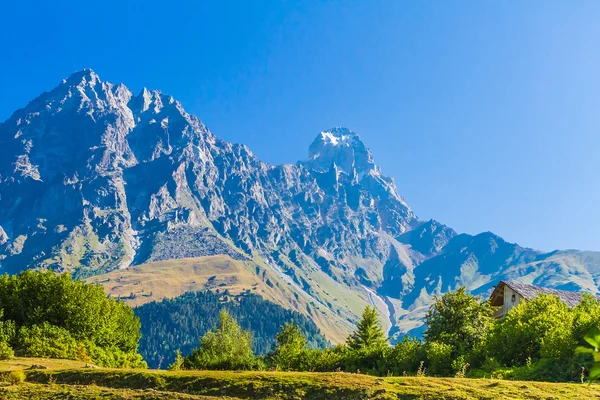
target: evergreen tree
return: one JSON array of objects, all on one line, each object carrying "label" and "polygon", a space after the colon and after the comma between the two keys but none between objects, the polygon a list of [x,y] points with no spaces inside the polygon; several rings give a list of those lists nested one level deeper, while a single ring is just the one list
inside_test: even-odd
[{"label": "evergreen tree", "polygon": [[387,339],[378,320],[378,314],[375,308],[370,306],[367,306],[364,311],[355,331],[348,338],[347,342],[349,347],[354,350],[368,350],[382,348],[387,345]]}]

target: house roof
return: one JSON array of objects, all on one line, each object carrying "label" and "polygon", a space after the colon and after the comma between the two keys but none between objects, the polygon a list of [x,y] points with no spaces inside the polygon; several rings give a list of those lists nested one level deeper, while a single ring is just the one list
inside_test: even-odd
[{"label": "house roof", "polygon": [[503,304],[503,290],[504,286],[507,286],[527,300],[533,299],[542,294],[554,295],[558,296],[561,300],[570,307],[574,307],[579,304],[582,298],[582,293],[546,288],[522,283],[514,281],[500,281],[490,296],[490,301],[493,306],[499,306]]}]

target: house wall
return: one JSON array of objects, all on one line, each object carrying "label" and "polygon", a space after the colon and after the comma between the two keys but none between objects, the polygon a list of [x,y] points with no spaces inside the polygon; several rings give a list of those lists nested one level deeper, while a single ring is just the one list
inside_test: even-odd
[{"label": "house wall", "polygon": [[[506,285],[504,287],[504,293],[503,298],[504,302],[503,307],[503,311],[502,316],[505,316],[510,309],[517,306],[523,300],[522,296],[521,296]],[[515,299],[514,303],[512,300],[514,294],[515,295]]]}]

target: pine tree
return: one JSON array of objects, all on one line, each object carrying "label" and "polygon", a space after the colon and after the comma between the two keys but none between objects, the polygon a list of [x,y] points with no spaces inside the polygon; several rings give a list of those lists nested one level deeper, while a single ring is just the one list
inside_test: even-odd
[{"label": "pine tree", "polygon": [[375,349],[383,347],[387,344],[387,339],[378,320],[378,314],[375,308],[370,306],[367,306],[364,311],[355,331],[348,338],[347,343],[349,347],[355,350],[364,350]]}]

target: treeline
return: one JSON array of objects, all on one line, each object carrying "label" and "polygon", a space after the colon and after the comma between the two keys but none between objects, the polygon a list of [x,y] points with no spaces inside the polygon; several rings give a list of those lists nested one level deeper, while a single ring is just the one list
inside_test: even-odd
[{"label": "treeline", "polygon": [[140,318],[142,336],[140,342],[139,350],[151,368],[165,368],[175,360],[175,349],[180,349],[183,354],[190,354],[198,344],[199,338],[203,336],[219,323],[219,312],[225,309],[243,329],[252,333],[251,349],[254,354],[262,355],[271,351],[276,344],[275,337],[281,326],[288,322],[295,324],[307,339],[307,346],[315,348],[323,348],[329,344],[312,321],[300,313],[287,309],[268,301],[257,295],[248,293],[235,296],[226,291],[219,293],[208,291],[188,293],[176,298],[149,303],[134,309],[136,315]]},{"label": "treeline", "polygon": [[15,356],[46,357],[79,360],[106,367],[116,367],[143,368],[147,366],[137,351],[140,334],[140,323],[131,308],[120,302],[107,298],[101,286],[86,284],[80,281],[75,281],[67,274],[59,275],[49,271],[33,271],[29,270],[13,276],[5,275],[0,277],[0,358],[5,359]]},{"label": "treeline", "polygon": [[469,294],[462,288],[436,299],[426,316],[427,327],[423,340],[406,336],[392,347],[380,326],[376,310],[370,307],[366,308],[355,330],[344,344],[322,349],[309,348],[307,339],[299,327],[290,323],[283,325],[276,337],[276,348],[265,356],[256,356],[252,350],[252,336],[241,328],[227,311],[222,311],[218,325],[201,338],[199,347],[184,357],[179,352],[170,369],[270,369],[292,371],[341,371],[393,376],[420,375],[468,377],[494,377],[512,379],[558,381],[575,381],[584,380],[593,364],[592,349],[587,353],[576,353],[576,348],[585,344],[586,334],[600,327],[600,303],[591,296],[585,296],[578,306],[570,308],[556,296],[542,295],[533,300],[522,303],[510,310],[505,318],[496,321],[493,316],[494,309],[488,302]]}]

